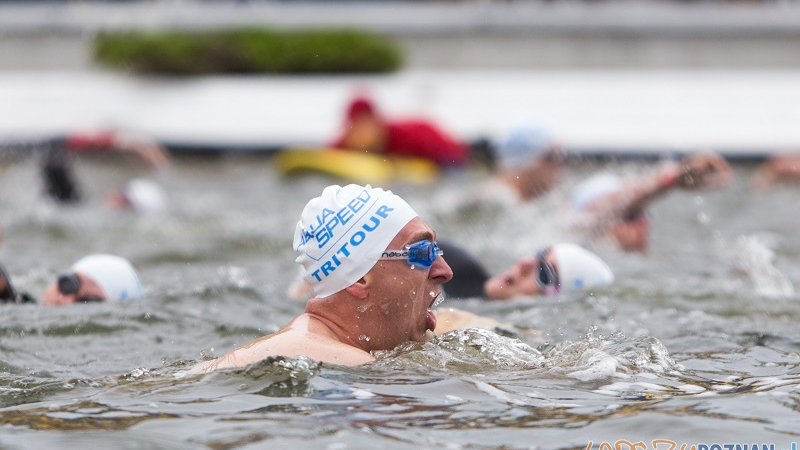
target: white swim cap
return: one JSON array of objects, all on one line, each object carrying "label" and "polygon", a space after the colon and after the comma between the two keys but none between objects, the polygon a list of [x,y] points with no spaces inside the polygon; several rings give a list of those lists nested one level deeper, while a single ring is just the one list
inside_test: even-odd
[{"label": "white swim cap", "polygon": [[497,147],[497,154],[500,165],[505,168],[515,168],[530,162],[532,158],[550,147],[553,142],[551,134],[540,124],[534,122],[530,122],[516,127],[510,130],[500,141]]},{"label": "white swim cap", "polygon": [[551,250],[556,262],[561,291],[573,291],[611,284],[615,278],[608,265],[595,254],[577,245],[569,243],[555,244]]},{"label": "white swim cap", "polygon": [[143,289],[138,274],[129,261],[122,257],[105,254],[95,254],[84,257],[73,264],[72,270],[80,273],[90,278],[100,286],[109,302],[139,299],[143,297]]},{"label": "white swim cap", "polygon": [[300,254],[295,261],[305,269],[304,279],[312,288],[315,295],[320,298],[327,297],[355,283],[375,265],[380,255],[403,227],[418,214],[397,195],[379,188],[352,184],[344,187],[333,185],[324,189],[322,195],[309,201],[303,211],[295,231],[293,246]]},{"label": "white swim cap", "polygon": [[138,212],[147,213],[161,213],[166,211],[166,196],[163,190],[158,184],[151,180],[138,178],[140,179],[134,179],[128,182],[123,190],[123,194],[134,210]]},{"label": "white swim cap", "polygon": [[587,179],[578,184],[572,191],[571,199],[572,207],[577,211],[582,211],[593,202],[617,190],[621,185],[621,180],[616,176],[609,174],[598,174]]}]

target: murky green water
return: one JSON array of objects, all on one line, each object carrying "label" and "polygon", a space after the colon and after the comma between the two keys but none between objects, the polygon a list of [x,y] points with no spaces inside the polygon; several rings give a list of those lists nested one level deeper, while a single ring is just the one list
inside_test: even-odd
[{"label": "murky green water", "polygon": [[[0,255],[19,289],[39,295],[48,279],[83,254],[100,251],[124,254],[140,268],[148,296],[142,303],[64,307],[0,306],[0,447],[12,449],[71,448],[224,449],[286,448],[345,449],[561,449],[643,442],[649,448],[712,443],[773,444],[779,450],[800,439],[800,296],[800,243],[797,232],[800,190],[786,187],[755,195],[746,186],[753,167],[738,164],[734,186],[723,192],[670,194],[653,207],[654,236],[648,255],[622,254],[601,241],[588,244],[614,268],[617,283],[593,294],[497,303],[463,300],[456,305],[530,331],[513,338],[475,329],[442,336],[431,342],[400,347],[369,366],[349,368],[320,365],[308,360],[268,360],[247,369],[187,378],[181,372],[205,355],[214,356],[276,329],[302,310],[305,305],[287,299],[283,292],[297,274],[291,242],[295,222],[305,202],[331,181],[319,178],[280,179],[267,158],[224,158],[215,160],[177,159],[172,167],[151,176],[169,189],[171,213],[163,217],[138,217],[105,210],[102,196],[121,180],[144,174],[139,167],[123,167],[107,161],[82,161],[78,168],[90,201],[74,208],[56,207],[40,198],[36,163],[30,159],[0,165],[0,217],[5,236]],[[562,210],[566,187],[529,206],[505,213],[447,207],[462,198],[471,175],[452,175],[429,187],[393,185],[440,234],[470,246],[495,270],[549,242],[577,238],[564,231]],[[571,169],[564,186],[601,167],[586,163]]]}]

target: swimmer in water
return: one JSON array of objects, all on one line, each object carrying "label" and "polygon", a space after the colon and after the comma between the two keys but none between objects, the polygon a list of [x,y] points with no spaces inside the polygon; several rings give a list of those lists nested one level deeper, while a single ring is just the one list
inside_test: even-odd
[{"label": "swimmer in water", "polygon": [[[121,302],[140,299],[143,297],[143,290],[138,273],[129,261],[119,256],[104,254],[94,254],[82,258],[74,263],[69,271],[61,274],[47,286],[45,291],[38,303],[59,306],[77,303],[102,302]],[[35,299],[27,293],[18,293],[13,286],[7,272],[0,265],[0,303],[36,303]]]},{"label": "swimmer in water", "polygon": [[69,204],[78,202],[83,198],[79,183],[74,172],[73,163],[76,157],[100,154],[129,155],[151,167],[156,168],[168,165],[171,158],[166,148],[147,136],[135,133],[114,131],[80,131],[52,138],[29,141],[0,142],[0,159],[7,157],[15,157],[37,153],[41,155],[40,167],[45,193],[52,199],[60,203]]},{"label": "swimmer in water", "polygon": [[[477,298],[487,300],[507,300],[557,295],[563,293],[588,292],[593,288],[610,285],[615,277],[607,264],[595,254],[575,244],[563,243],[552,245],[519,260],[505,271],[491,277],[486,269],[475,257],[451,242],[440,240],[439,245],[448,257],[448,263],[453,271],[453,279],[444,286],[447,299]],[[491,318],[477,315],[461,309],[447,307],[436,310],[437,324],[435,331],[437,335],[464,328],[481,328],[513,335],[526,335],[530,339],[539,333],[535,330],[520,330],[513,324],[499,322]]]},{"label": "swimmer in water", "polygon": [[522,297],[530,297],[580,291],[611,284],[614,279],[613,273],[607,264],[595,254],[578,245],[567,243],[561,243],[550,246],[519,260],[505,271],[494,276],[490,276],[486,268],[473,256],[458,246],[442,239],[439,245],[448,257],[448,261],[454,273],[453,279],[443,287],[448,298],[481,298],[489,300],[507,300]]},{"label": "swimmer in water", "polygon": [[631,180],[623,180],[611,174],[599,174],[580,183],[572,192],[571,201],[572,208],[578,215],[575,228],[591,236],[609,236],[624,251],[645,252],[649,246],[650,222],[645,210],[653,201],[676,189],[687,190],[696,190],[725,187],[729,185],[733,171],[724,159],[714,153],[704,153],[686,157],[677,164],[669,165],[652,174],[644,175]]},{"label": "swimmer in water", "polygon": [[295,230],[294,248],[298,253],[296,261],[303,269],[305,281],[313,291],[313,297],[307,303],[305,311],[276,333],[258,339],[234,350],[219,358],[199,363],[189,373],[206,373],[217,369],[239,367],[257,362],[271,356],[304,356],[320,362],[352,366],[374,361],[373,351],[389,350],[406,341],[422,342],[436,326],[436,318],[432,309],[442,296],[442,284],[452,279],[452,272],[436,243],[436,234],[401,197],[383,189],[351,184],[347,186],[330,186],[305,206]]}]

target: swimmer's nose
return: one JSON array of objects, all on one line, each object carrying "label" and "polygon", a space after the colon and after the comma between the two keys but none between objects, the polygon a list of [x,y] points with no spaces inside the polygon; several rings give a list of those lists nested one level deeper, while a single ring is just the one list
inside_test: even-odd
[{"label": "swimmer's nose", "polygon": [[451,269],[444,256],[443,256],[436,259],[431,267],[430,274],[430,279],[436,279],[440,283],[445,283],[453,278],[453,273]]}]

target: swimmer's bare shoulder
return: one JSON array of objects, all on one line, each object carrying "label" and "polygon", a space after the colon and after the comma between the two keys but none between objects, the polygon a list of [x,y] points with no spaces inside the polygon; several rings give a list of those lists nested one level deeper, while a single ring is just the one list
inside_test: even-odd
[{"label": "swimmer's bare shoulder", "polygon": [[334,334],[318,321],[308,314],[302,314],[296,318],[285,327],[276,333],[262,337],[231,351],[216,359],[199,363],[189,370],[189,374],[198,374],[211,372],[218,369],[242,367],[262,360],[271,356],[304,356],[319,362],[351,366],[355,366],[367,363],[375,359],[370,353],[342,342],[336,338]]},{"label": "swimmer's bare shoulder", "polygon": [[436,329],[434,331],[434,335],[440,335],[456,330],[461,330],[469,328],[476,328],[499,332],[507,332],[515,335],[524,337],[528,340],[538,340],[541,336],[541,331],[533,329],[526,329],[518,327],[510,323],[502,323],[488,317],[477,315],[468,311],[455,308],[439,308],[434,311],[437,319]]},{"label": "swimmer's bare shoulder", "polygon": [[469,328],[478,328],[491,330],[497,328],[510,328],[511,324],[503,324],[493,319],[475,314],[467,311],[454,308],[438,308],[435,312],[437,323],[434,333],[438,335],[446,333],[455,330],[459,330]]}]

